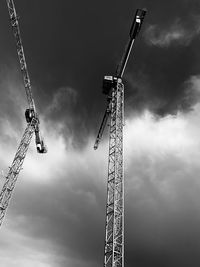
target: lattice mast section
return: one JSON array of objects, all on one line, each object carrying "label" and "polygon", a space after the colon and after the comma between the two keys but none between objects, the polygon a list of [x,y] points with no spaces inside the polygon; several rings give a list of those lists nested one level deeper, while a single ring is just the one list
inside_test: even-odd
[{"label": "lattice mast section", "polygon": [[131,28],[128,42],[125,48],[122,58],[114,76],[105,76],[103,82],[103,93],[107,95],[107,99],[108,103],[96,140],[94,145],[94,149],[97,149],[102,137],[108,118],[110,118],[109,147],[108,170],[107,193],[106,216],[105,242],[104,253],[104,267],[124,267],[124,183],[123,148],[123,137],[124,115],[124,87],[122,82],[122,78],[127,64],[130,53],[136,38],[140,30],[146,11],[146,10],[137,9]]},{"label": "lattice mast section", "polygon": [[106,222],[105,250],[104,257],[104,266],[124,266],[123,260],[124,248],[124,205],[123,201],[124,197],[124,184],[123,161],[123,125],[124,109],[123,105],[124,101],[124,87],[120,78],[119,80],[118,78],[115,88],[112,89],[111,111],[110,122],[109,149],[108,175],[107,188]]},{"label": "lattice mast section", "polygon": [[40,135],[39,124],[39,119],[35,107],[34,100],[32,96],[30,79],[29,76],[23,48],[20,33],[18,18],[15,8],[13,0],[6,0],[10,19],[13,33],[14,35],[20,67],[22,73],[24,85],[28,103],[29,108],[25,110],[25,115],[27,126],[21,140],[20,144],[18,148],[11,166],[5,178],[5,181],[0,194],[0,227],[2,223],[8,207],[9,201],[10,200],[19,174],[22,168],[23,163],[26,156],[27,151],[34,132],[35,134],[35,138],[37,150],[40,153],[46,153],[47,150],[42,139]]},{"label": "lattice mast section", "polygon": [[37,121],[36,119],[32,119],[31,123],[28,124],[22,137],[20,144],[18,148],[11,166],[5,178],[6,179],[1,192],[0,195],[0,227],[2,223],[11,197],[19,174],[22,168],[22,165],[24,161],[30,142],[36,127]]}]

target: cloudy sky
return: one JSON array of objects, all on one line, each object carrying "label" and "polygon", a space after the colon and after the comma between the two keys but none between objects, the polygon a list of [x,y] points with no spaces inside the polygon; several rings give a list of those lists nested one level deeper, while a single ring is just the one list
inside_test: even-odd
[{"label": "cloudy sky", "polygon": [[[140,34],[136,42],[124,76],[126,108],[125,140],[125,267],[148,267],[200,267],[200,261],[200,52],[200,4],[198,0],[141,0],[111,1],[33,0],[15,0],[16,8],[20,17],[21,32],[36,105],[40,114],[42,131],[48,147],[48,154],[44,155],[37,154],[33,140],[30,146],[3,224],[0,230],[0,267],[103,267],[103,255],[108,147],[108,139],[106,133],[98,150],[94,151],[93,146],[106,104],[105,96],[101,92],[102,79],[104,75],[113,74],[120,59],[134,14],[136,9],[146,7],[148,11]],[[4,176],[13,159],[21,137],[26,126],[24,114],[27,105],[13,37],[9,21],[6,1],[1,1],[0,6],[0,176],[0,186],[4,181]]]}]

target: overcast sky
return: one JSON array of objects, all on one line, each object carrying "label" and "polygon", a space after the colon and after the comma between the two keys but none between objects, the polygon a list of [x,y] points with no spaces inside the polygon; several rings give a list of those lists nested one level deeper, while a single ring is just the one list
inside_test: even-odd
[{"label": "overcast sky", "polygon": [[[103,75],[113,75],[122,54],[136,8],[146,7],[148,11],[139,36],[135,44],[124,76],[125,92],[125,185],[125,267],[200,267],[200,51],[200,0],[134,0],[118,1],[114,0],[88,1],[15,0],[17,12],[20,17],[20,28],[37,110],[40,114],[42,132],[48,147],[48,154],[44,155],[37,154],[33,139],[29,149],[5,218],[0,230],[0,267],[99,267],[103,265],[107,167],[108,153],[108,137],[106,133],[98,150],[94,151],[93,146],[106,104],[106,98],[101,92]],[[4,177],[13,158],[26,125],[24,114],[27,105],[13,37],[9,20],[6,1],[1,1],[0,8],[0,185],[4,183]]]}]

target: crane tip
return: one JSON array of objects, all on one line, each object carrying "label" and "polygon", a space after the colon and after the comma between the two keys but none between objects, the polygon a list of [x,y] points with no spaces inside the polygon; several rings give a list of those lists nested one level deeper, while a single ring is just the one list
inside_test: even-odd
[{"label": "crane tip", "polygon": [[147,12],[147,9],[145,8],[140,8],[142,9],[137,9],[137,13],[138,12],[144,13],[143,14]]}]

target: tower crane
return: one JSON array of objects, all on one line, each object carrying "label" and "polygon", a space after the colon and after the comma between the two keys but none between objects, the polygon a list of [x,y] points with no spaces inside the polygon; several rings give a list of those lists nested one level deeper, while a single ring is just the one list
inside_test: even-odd
[{"label": "tower crane", "polygon": [[41,136],[40,131],[39,125],[40,123],[38,115],[36,111],[31,89],[31,85],[24,53],[21,36],[20,33],[18,17],[13,0],[6,0],[11,24],[13,33],[16,45],[17,53],[20,65],[21,72],[23,77],[23,81],[27,98],[28,103],[28,107],[25,112],[25,117],[27,125],[16,153],[13,161],[6,176],[5,177],[5,181],[0,194],[0,227],[3,220],[11,197],[19,174],[22,168],[22,165],[26,156],[27,151],[33,135],[35,132],[35,141],[38,154],[39,153],[46,153],[47,149]]},{"label": "tower crane", "polygon": [[122,78],[134,43],[136,38],[139,33],[146,13],[146,9],[137,9],[130,31],[128,42],[126,46],[121,60],[117,68],[114,76],[104,76],[103,83],[103,92],[107,97],[107,105],[99,131],[94,145],[94,149],[97,149],[103,134],[105,127],[109,118],[109,126],[109,145],[108,168],[107,193],[106,214],[105,239],[104,252],[104,267],[124,267],[124,184],[123,139],[124,113],[124,86],[122,82]]}]

